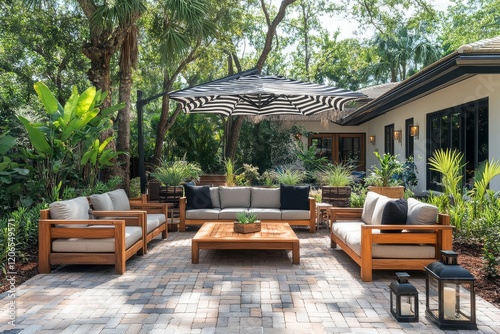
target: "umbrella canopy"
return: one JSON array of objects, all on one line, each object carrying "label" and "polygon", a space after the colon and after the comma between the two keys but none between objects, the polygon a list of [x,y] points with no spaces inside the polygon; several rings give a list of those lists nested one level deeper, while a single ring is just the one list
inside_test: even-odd
[{"label": "umbrella canopy", "polygon": [[334,87],[307,82],[292,80],[278,76],[259,76],[254,70],[241,75],[232,76],[204,84],[169,93],[170,98],[179,102],[186,113],[214,113],[227,115],[249,115],[253,116],[278,115],[309,115],[328,110],[343,110],[345,104],[350,101],[366,97],[364,94]]}]

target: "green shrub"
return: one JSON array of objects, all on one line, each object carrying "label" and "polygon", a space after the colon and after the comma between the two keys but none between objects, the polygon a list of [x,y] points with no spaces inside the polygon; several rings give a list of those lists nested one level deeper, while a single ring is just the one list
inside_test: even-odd
[{"label": "green shrub", "polygon": [[306,175],[304,171],[297,170],[285,168],[286,169],[281,169],[277,170],[272,173],[273,177],[273,178],[278,184],[291,185],[297,185],[299,184],[305,179]]},{"label": "green shrub", "polygon": [[24,208],[20,208],[5,216],[0,219],[0,267],[2,271],[6,272],[6,266],[12,263],[12,259],[17,263],[21,263],[27,261],[30,254],[36,247],[38,243],[38,222],[40,210],[48,206],[43,203],[28,209]]}]

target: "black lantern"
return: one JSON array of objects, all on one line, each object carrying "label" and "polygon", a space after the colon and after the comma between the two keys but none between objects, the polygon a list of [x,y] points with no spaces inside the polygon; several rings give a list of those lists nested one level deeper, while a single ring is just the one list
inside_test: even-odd
[{"label": "black lantern", "polygon": [[391,291],[390,300],[390,304],[391,312],[397,321],[402,322],[417,322],[419,317],[418,300],[418,292],[412,284],[408,282],[410,275],[405,272],[396,272],[397,280],[391,283],[389,287]]},{"label": "black lantern", "polygon": [[477,329],[476,321],[475,298],[474,285],[475,279],[470,272],[458,265],[457,258],[458,254],[452,251],[441,251],[441,261],[432,263],[425,267],[426,273],[426,313],[427,317],[438,325],[440,329]]}]

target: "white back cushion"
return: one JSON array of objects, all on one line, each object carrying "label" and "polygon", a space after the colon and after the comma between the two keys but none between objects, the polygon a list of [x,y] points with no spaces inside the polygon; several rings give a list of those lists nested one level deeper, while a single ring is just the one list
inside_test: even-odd
[{"label": "white back cushion", "polygon": [[256,208],[275,208],[279,209],[281,205],[280,200],[280,188],[259,188],[251,187],[251,207]]},{"label": "white back cushion", "polygon": [[111,200],[113,204],[113,207],[115,211],[129,211],[130,209],[130,205],[127,194],[126,193],[123,189],[118,189],[107,193]]},{"label": "white back cushion", "polygon": [[250,208],[250,203],[251,191],[249,187],[235,187],[219,186],[219,193],[221,205],[221,208]]},{"label": "white back cushion", "polygon": [[380,195],[374,192],[370,191],[369,191],[366,196],[362,213],[362,221],[367,224],[371,225],[372,223],[373,212],[374,212],[376,204]]},{"label": "white back cushion", "polygon": [[[82,219],[89,220],[89,209],[90,209],[88,201],[86,197],[79,197],[77,198],[68,200],[53,202],[49,206],[50,215],[52,219],[63,220],[75,220]],[[87,227],[87,224],[66,224],[64,225],[58,225],[61,227],[72,227],[76,228]]]},{"label": "white back cushion", "polygon": [[212,207],[215,208],[220,208],[219,188],[220,187],[210,187],[210,195],[212,203]]},{"label": "white back cushion", "polygon": [[379,197],[375,206],[375,208],[373,212],[372,221],[372,225],[381,225],[382,223],[382,218],[385,207],[387,203],[388,202],[392,200],[391,198],[381,195],[379,195]]},{"label": "white back cushion", "polygon": [[93,209],[97,211],[113,211],[114,209],[113,203],[111,199],[107,193],[103,193],[105,194],[94,194],[90,196],[90,199]]},{"label": "white back cushion", "polygon": [[426,203],[421,202],[413,198],[408,198],[408,211],[406,225],[430,225],[435,224],[437,219],[438,209],[436,206]]}]

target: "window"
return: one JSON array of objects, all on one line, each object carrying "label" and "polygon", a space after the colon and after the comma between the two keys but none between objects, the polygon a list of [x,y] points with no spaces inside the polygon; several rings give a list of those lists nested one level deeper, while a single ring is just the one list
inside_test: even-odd
[{"label": "window", "polygon": [[390,124],[390,125],[385,126],[384,133],[384,152],[389,154],[394,155],[394,124]]},{"label": "window", "polygon": [[415,124],[413,118],[410,118],[405,120],[405,158],[407,159],[410,157],[414,157],[414,137],[411,136],[411,126]]},{"label": "window", "polygon": [[[464,156],[464,160],[465,167],[463,173],[463,181],[470,182],[473,176],[474,171],[480,163],[488,159],[488,99],[482,99],[443,110],[427,115],[427,160],[431,157],[433,153],[436,149],[455,149],[461,152]],[[440,184],[440,174],[427,168],[427,188],[434,190],[442,190]]]},{"label": "window", "polygon": [[333,163],[347,161],[351,162],[357,166],[357,170],[365,171],[365,134],[347,133],[326,133],[322,134],[313,134],[309,136],[309,147],[314,146],[316,149],[316,158],[325,157]]}]

